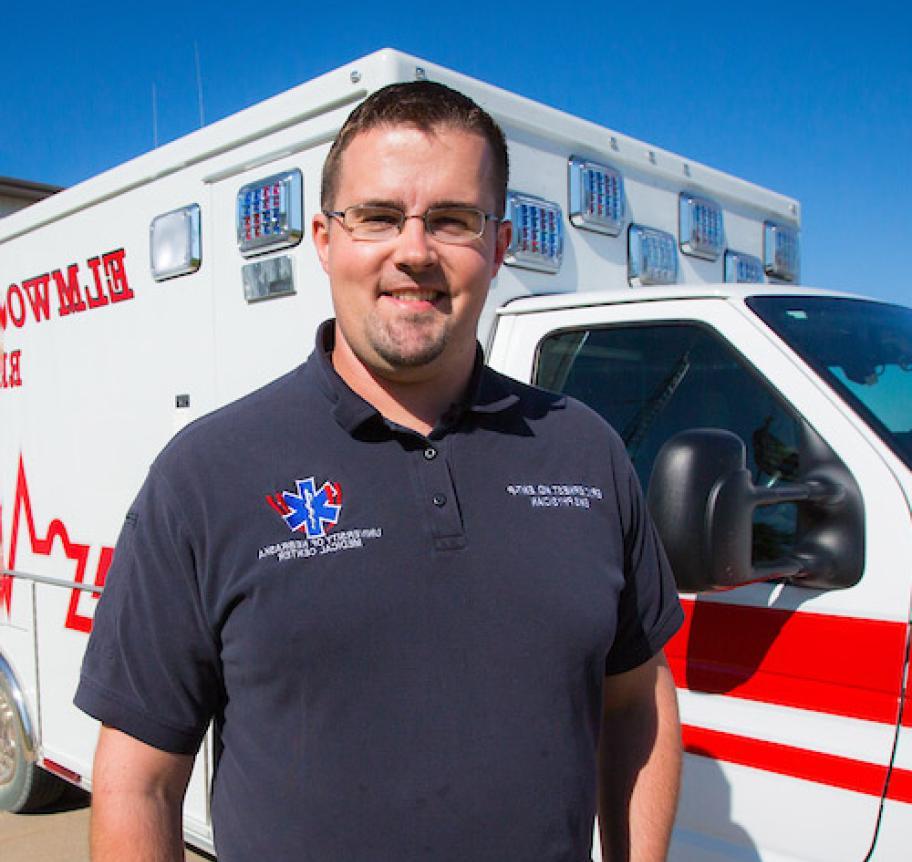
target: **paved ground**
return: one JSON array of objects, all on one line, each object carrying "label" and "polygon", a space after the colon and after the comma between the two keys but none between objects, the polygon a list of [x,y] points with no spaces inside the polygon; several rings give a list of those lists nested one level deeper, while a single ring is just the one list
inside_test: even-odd
[{"label": "paved ground", "polygon": [[[75,790],[65,800],[45,812],[23,815],[0,813],[0,858],[5,862],[89,862],[88,845],[88,824],[89,818],[88,797]],[[187,849],[186,859],[195,862],[211,862],[212,858]]]}]

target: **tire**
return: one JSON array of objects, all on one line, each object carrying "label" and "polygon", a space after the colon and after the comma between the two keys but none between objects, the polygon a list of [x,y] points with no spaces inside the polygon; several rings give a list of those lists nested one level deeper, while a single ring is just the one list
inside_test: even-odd
[{"label": "tire", "polygon": [[66,783],[36,765],[31,741],[27,736],[18,698],[14,694],[11,680],[3,673],[0,665],[0,810],[15,813],[33,811],[47,806],[56,801],[67,787]]}]

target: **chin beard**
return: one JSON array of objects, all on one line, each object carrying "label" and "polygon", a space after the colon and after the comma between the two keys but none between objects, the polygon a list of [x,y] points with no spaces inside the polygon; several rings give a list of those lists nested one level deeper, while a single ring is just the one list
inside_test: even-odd
[{"label": "chin beard", "polygon": [[392,367],[403,368],[412,368],[424,366],[436,360],[443,352],[446,346],[446,337],[423,343],[418,348],[406,350],[402,345],[392,342],[379,343],[374,345],[377,354]]},{"label": "chin beard", "polygon": [[372,345],[377,354],[392,368],[414,368],[426,365],[437,359],[445,350],[448,340],[448,334],[445,329],[435,332],[422,333],[419,322],[411,321],[400,327],[388,327],[377,333],[371,339]]}]

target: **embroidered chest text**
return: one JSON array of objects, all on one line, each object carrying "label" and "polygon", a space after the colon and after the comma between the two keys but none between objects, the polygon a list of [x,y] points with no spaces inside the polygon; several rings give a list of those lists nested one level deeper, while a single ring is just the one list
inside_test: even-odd
[{"label": "embroidered chest text", "polygon": [[519,483],[507,485],[505,490],[510,496],[527,498],[533,508],[574,508],[589,509],[594,501],[600,501],[603,497],[603,491],[599,487],[580,484]]}]

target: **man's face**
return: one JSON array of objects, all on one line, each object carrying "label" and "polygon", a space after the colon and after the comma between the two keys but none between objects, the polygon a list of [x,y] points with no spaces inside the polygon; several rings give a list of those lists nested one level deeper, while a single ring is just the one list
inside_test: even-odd
[{"label": "man's face", "polygon": [[[392,381],[405,382],[443,379],[442,375],[465,373],[473,361],[476,328],[490,282],[501,264],[510,236],[510,226],[488,221],[483,236],[466,245],[445,244],[427,235],[422,219],[408,219],[398,237],[380,241],[354,240],[336,219],[315,216],[313,226],[314,241],[323,267],[329,276],[336,317],[336,351],[347,351],[372,374]],[[444,125],[429,134],[407,125],[374,128],[355,137],[343,154],[334,210],[343,210],[355,204],[382,204],[397,207],[407,215],[422,215],[431,205],[462,204],[493,213],[495,207],[491,155],[486,141],[478,135]]]}]

